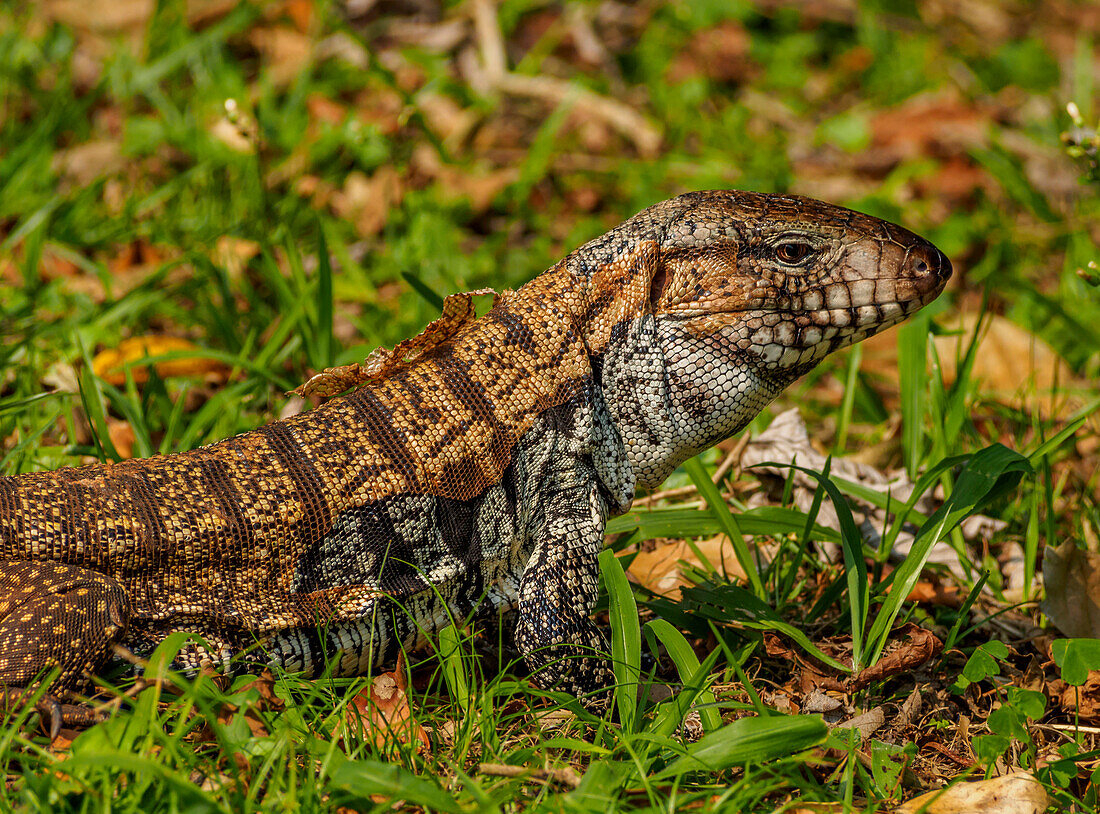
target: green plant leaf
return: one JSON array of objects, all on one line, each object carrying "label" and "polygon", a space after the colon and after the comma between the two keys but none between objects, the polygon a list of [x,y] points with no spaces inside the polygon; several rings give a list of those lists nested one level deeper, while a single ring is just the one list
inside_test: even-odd
[{"label": "green plant leaf", "polygon": [[329,781],[329,787],[345,800],[362,801],[369,810],[374,806],[370,799],[373,794],[391,800],[404,800],[409,803],[444,812],[459,812],[463,810],[451,795],[436,785],[399,766],[370,760],[349,760],[336,768]]},{"label": "green plant leaf", "polygon": [[690,748],[687,753],[653,776],[658,780],[678,776],[690,771],[718,772],[738,765],[757,764],[782,757],[787,757],[822,743],[829,732],[822,718],[815,716],[770,716],[740,719],[704,737]]},{"label": "green plant leaf", "polygon": [[977,647],[963,667],[962,674],[969,682],[977,682],[1000,674],[1000,668],[998,662],[1008,657],[1009,653],[1007,646],[999,640],[993,640]]},{"label": "green plant leaf", "polygon": [[[677,668],[678,673],[685,688],[693,687],[696,675],[700,668],[700,662],[683,634],[664,619],[654,619],[647,623],[646,627],[653,632],[665,647]],[[701,689],[696,697],[703,706],[698,709],[705,732],[713,731],[721,727],[721,718],[717,709],[713,706],[717,701],[710,689]]]},{"label": "green plant leaf", "polygon": [[730,540],[736,557],[751,585],[754,593],[762,599],[766,594],[756,563],[749,550],[741,530],[719,490],[706,471],[697,456],[683,463],[683,467],[704,499],[714,517],[718,520],[722,530]]},{"label": "green plant leaf", "polygon": [[1087,681],[1089,670],[1100,670],[1100,639],[1086,638],[1074,638],[1070,639],[1057,639],[1052,643],[1051,650],[1054,661],[1060,670],[1062,679],[1072,686],[1081,686]]},{"label": "green plant leaf", "polygon": [[621,564],[611,549],[604,549],[599,556],[600,567],[609,596],[611,623],[613,669],[616,681],[614,695],[621,722],[625,731],[633,731],[637,713],[637,693],[640,682],[641,640],[639,617],[633,593]]}]

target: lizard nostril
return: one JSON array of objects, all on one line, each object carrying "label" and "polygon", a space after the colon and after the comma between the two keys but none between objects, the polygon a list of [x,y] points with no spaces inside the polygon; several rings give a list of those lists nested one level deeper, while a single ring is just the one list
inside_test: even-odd
[{"label": "lizard nostril", "polygon": [[917,272],[922,274],[927,273],[928,269],[927,263],[922,259],[917,263],[915,268]]}]

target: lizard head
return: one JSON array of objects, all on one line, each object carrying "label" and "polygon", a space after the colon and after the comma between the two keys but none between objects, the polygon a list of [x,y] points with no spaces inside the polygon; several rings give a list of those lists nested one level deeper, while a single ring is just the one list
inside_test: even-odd
[{"label": "lizard head", "polygon": [[725,343],[763,370],[799,375],[829,353],[852,344],[900,322],[939,295],[952,272],[950,261],[931,243],[899,226],[853,211],[801,197],[732,192],[681,196],[686,206],[668,220],[659,251],[660,261],[650,286],[650,304],[659,320],[679,324],[684,332],[701,337],[720,335]]},{"label": "lizard head", "polygon": [[648,302],[642,306],[643,316],[606,346],[603,369],[605,391],[639,484],[657,486],[678,463],[742,429],[785,387],[830,353],[896,324],[933,300],[943,289],[951,273],[950,260],[931,243],[901,227],[850,210],[801,197],[728,191],[690,193],[648,209],[624,225],[643,235],[648,269]]}]

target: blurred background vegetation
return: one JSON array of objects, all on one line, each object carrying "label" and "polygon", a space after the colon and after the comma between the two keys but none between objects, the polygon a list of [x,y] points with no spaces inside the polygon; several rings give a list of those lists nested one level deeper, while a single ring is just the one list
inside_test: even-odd
[{"label": "blurred background vegetation", "polygon": [[[212,413],[203,427],[168,441],[168,449],[218,437],[277,409],[283,392],[322,365],[360,360],[372,347],[410,336],[437,313],[437,297],[465,288],[516,286],[637,209],[687,190],[724,187],[809,194],[897,221],[941,245],[955,263],[956,276],[940,308],[971,316],[987,309],[1026,331],[1023,356],[1035,356],[1033,334],[1057,353],[1046,369],[1003,370],[999,388],[1013,390],[1029,376],[1095,379],[1100,350],[1100,301],[1076,272],[1097,258],[1100,197],[1060,142],[1070,101],[1093,123],[1100,6],[1073,0],[971,3],[816,0],[805,2],[598,2],[385,0],[234,2],[230,0],[48,0],[0,5],[0,397],[20,402],[46,390],[74,391],[73,362],[112,349],[125,361],[149,352],[186,357],[193,347],[222,354],[159,370],[191,374],[189,409],[210,397],[203,384],[234,384],[235,403],[253,415]],[[174,401],[144,396],[150,449],[173,427]],[[858,399],[856,419],[882,420],[873,398]],[[32,411],[48,440],[51,402]],[[16,427],[9,409],[0,418],[10,452]],[[317,277],[331,266],[331,314]]]}]

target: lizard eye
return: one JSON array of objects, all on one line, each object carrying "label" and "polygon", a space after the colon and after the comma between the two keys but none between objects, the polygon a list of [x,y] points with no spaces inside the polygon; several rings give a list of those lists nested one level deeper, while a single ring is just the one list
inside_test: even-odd
[{"label": "lizard eye", "polygon": [[813,251],[813,247],[808,243],[800,241],[786,241],[775,246],[775,254],[778,260],[784,264],[795,265],[800,264],[810,256]]}]

